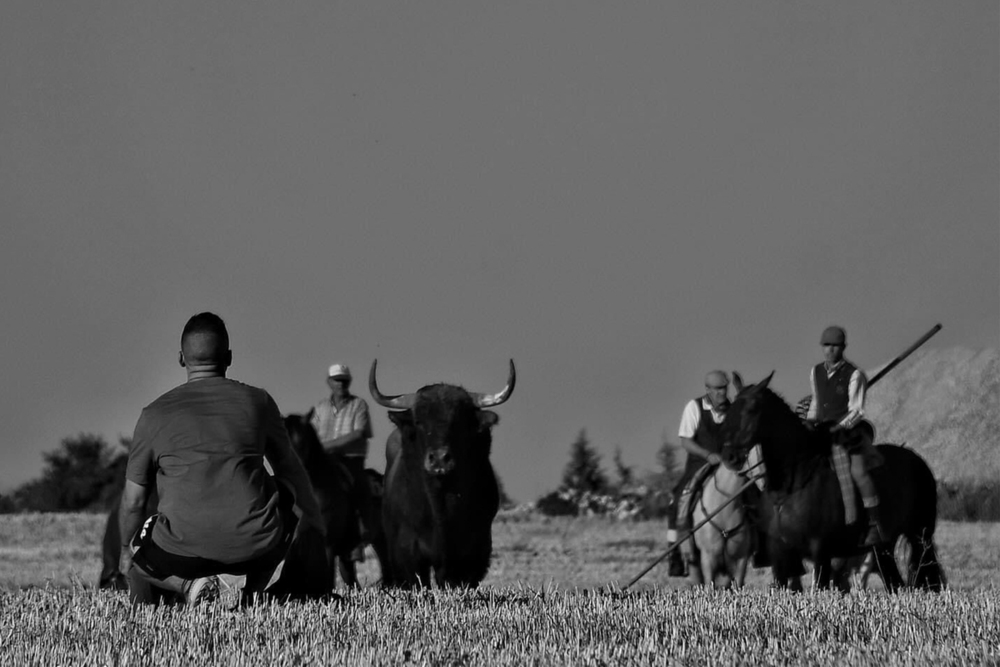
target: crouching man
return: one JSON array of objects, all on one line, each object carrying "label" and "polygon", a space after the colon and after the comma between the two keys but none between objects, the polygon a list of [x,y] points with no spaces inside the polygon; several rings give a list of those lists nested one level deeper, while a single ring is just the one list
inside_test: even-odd
[{"label": "crouching man", "polygon": [[[166,598],[180,598],[189,604],[219,596],[219,574],[245,576],[244,602],[264,591],[285,555],[313,542],[322,550],[324,525],[305,470],[291,448],[279,410],[268,392],[225,377],[232,360],[227,329],[219,316],[204,312],[189,319],[181,335],[180,365],[186,370],[188,381],[161,396],[141,411],[130,450],[119,519],[122,539],[120,569],[128,581],[131,599],[137,603],[157,603]],[[147,518],[142,510],[153,483],[159,495],[158,512]],[[273,478],[265,467],[265,456],[274,472]],[[320,571],[317,581],[328,581]],[[322,551],[319,567],[326,565]]]}]

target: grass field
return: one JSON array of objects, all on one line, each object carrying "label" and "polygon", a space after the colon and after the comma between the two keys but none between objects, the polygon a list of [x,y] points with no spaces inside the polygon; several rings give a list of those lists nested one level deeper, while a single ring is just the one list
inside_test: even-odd
[{"label": "grass field", "polygon": [[[340,602],[263,606],[234,612],[217,603],[192,608],[132,609],[122,594],[93,590],[100,567],[100,538],[105,517],[90,515],[10,515],[0,517],[0,663],[5,664],[429,664],[975,664],[1000,662],[1000,524],[941,524],[937,540],[951,588],[943,594],[908,593],[891,596],[879,590],[844,595],[814,591],[796,595],[768,590],[765,572],[753,572],[743,592],[692,591],[658,567],[626,594],[611,584],[627,582],[663,551],[665,528],[661,522],[615,523],[605,519],[552,519],[520,515],[502,516],[494,526],[495,558],[488,578],[478,591],[386,592],[371,588],[346,593]],[[378,576],[373,564],[366,562],[361,575],[371,581]]]}]

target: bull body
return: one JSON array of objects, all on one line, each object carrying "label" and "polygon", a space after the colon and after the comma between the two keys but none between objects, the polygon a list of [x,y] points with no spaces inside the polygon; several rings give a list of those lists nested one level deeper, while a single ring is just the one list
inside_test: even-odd
[{"label": "bull body", "polygon": [[490,460],[491,430],[499,420],[496,413],[483,408],[503,403],[509,396],[514,386],[514,369],[512,361],[507,387],[497,395],[474,394],[451,384],[436,384],[423,387],[414,394],[387,397],[380,394],[375,381],[375,362],[370,375],[370,389],[378,404],[391,408],[389,417],[396,427],[387,442],[382,517],[387,546],[388,567],[383,567],[383,581],[387,586],[429,586],[431,573],[437,586],[477,586],[488,572],[492,549],[492,523],[499,507],[499,488]]}]

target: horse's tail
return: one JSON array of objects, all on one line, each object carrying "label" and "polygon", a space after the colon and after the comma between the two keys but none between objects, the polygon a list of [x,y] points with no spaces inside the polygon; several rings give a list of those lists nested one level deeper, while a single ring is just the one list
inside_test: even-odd
[{"label": "horse's tail", "polygon": [[940,592],[947,586],[947,582],[943,567],[940,562],[933,539],[933,533],[926,530],[911,540],[911,546],[909,564],[909,586],[921,588],[936,592]]}]

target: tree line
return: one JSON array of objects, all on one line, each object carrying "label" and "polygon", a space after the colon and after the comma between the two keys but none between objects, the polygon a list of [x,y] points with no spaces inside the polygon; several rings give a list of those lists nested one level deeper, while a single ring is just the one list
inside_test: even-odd
[{"label": "tree line", "polygon": [[672,498],[672,490],[681,475],[683,461],[679,459],[679,448],[664,437],[656,453],[656,468],[652,470],[638,470],[624,462],[620,447],[616,448],[612,460],[610,473],[604,470],[602,456],[590,442],[584,428],[570,446],[569,459],[563,471],[560,486],[537,500],[534,507],[541,513],[552,516],[565,515],[612,515],[622,519],[665,518]]},{"label": "tree line", "polygon": [[64,438],[57,449],[43,454],[44,465],[40,476],[21,485],[9,494],[0,494],[0,513],[25,512],[51,512],[108,511],[114,503],[124,487],[124,475],[130,438],[121,437],[117,446],[110,446],[102,436],[85,433],[76,436]]}]

